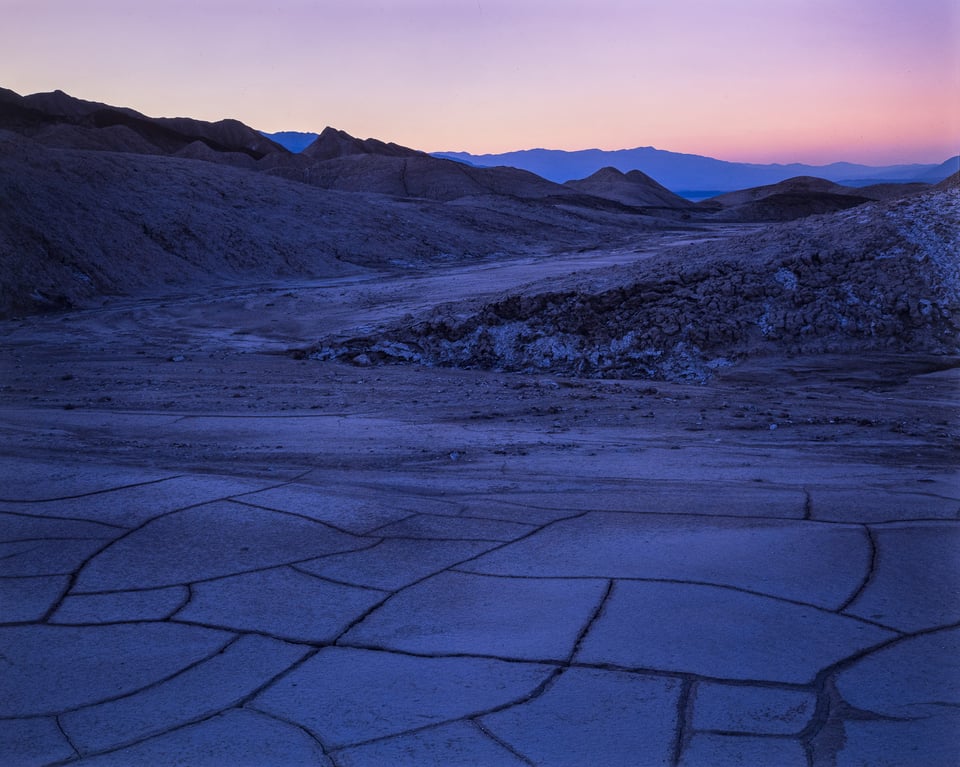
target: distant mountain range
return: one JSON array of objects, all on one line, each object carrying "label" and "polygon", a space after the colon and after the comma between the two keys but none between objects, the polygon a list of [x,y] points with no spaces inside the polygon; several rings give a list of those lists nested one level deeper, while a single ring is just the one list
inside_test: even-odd
[{"label": "distant mountain range", "polygon": [[506,165],[526,169],[548,179],[561,182],[584,177],[603,167],[612,167],[622,171],[639,170],[655,179],[661,184],[684,197],[701,199],[725,192],[775,183],[798,176],[813,176],[849,186],[864,186],[882,183],[903,183],[910,182],[937,183],[960,169],[960,156],[954,157],[939,165],[911,165],[871,166],[840,162],[822,166],[799,164],[756,164],[729,162],[699,155],[676,153],[648,147],[613,151],[591,150],[571,151],[537,149],[501,154],[475,155],[464,152],[447,152],[436,155],[479,166]]},{"label": "distant mountain range", "polygon": [[[624,173],[639,170],[674,192],[689,199],[703,199],[723,193],[752,187],[768,185],[799,176],[811,176],[855,187],[886,183],[937,183],[960,170],[960,154],[940,164],[909,164],[886,166],[873,166],[841,162],[819,166],[803,164],[758,164],[730,162],[704,156],[672,152],[649,147],[610,151],[593,149],[574,151],[535,149],[498,154],[477,155],[466,152],[433,152],[435,157],[455,160],[476,167],[506,166],[529,171],[556,183],[587,178],[603,168],[614,168]],[[263,134],[293,152],[301,151],[318,134],[306,133]]]}]

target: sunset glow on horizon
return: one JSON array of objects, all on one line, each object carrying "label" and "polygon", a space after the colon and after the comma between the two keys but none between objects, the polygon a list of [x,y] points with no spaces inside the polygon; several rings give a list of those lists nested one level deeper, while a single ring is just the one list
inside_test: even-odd
[{"label": "sunset glow on horizon", "polygon": [[187,116],[207,120],[235,118],[264,131],[319,131],[328,124],[360,137],[374,137],[429,151],[501,152],[538,147],[557,149],[616,149],[645,146],[745,162],[939,163],[960,151],[960,4],[954,0],[675,0],[668,3],[621,0],[355,0],[349,2],[192,0],[145,3],[113,0],[0,0],[0,85],[23,94],[60,89],[78,97],[133,108],[151,116]]}]

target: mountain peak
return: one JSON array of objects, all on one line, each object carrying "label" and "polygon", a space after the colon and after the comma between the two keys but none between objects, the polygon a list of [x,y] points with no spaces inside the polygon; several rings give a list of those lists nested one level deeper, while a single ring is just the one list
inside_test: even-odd
[{"label": "mountain peak", "polygon": [[607,166],[598,170],[594,173],[584,180],[594,182],[622,182],[627,179],[626,175],[618,169],[612,166]]},{"label": "mountain peak", "polygon": [[691,203],[675,194],[641,171],[632,170],[625,174],[613,166],[606,166],[584,179],[568,181],[565,185],[578,191],[633,206],[682,209],[691,207]]},{"label": "mountain peak", "polygon": [[342,130],[327,126],[320,134],[315,141],[303,150],[302,154],[310,159],[320,161],[353,155],[378,155],[398,157],[417,156],[424,156],[424,153],[392,143],[388,143],[375,139],[359,139]]}]

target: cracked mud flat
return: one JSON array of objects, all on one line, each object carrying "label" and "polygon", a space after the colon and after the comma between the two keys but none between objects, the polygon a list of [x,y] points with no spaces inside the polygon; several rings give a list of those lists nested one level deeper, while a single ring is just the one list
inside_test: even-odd
[{"label": "cracked mud flat", "polygon": [[284,351],[329,335],[361,334],[445,300],[483,298],[536,278],[633,260],[643,253],[621,251],[439,271],[428,277],[353,278],[109,304],[102,309],[3,322],[0,516],[0,763],[7,765],[704,765],[953,765],[960,747],[960,485],[957,481],[956,360],[903,353],[754,359],[725,370],[707,385],[399,366],[366,367],[293,358]]}]

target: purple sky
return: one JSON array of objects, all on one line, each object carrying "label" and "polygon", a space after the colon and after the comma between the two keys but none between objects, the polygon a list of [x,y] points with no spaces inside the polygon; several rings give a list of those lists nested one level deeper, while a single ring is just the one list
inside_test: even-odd
[{"label": "purple sky", "polygon": [[152,116],[187,116],[211,120],[233,116],[259,129],[319,131],[326,125],[430,151],[496,152],[540,146],[559,149],[653,147],[754,162],[939,162],[960,151],[960,0],[951,0],[281,0],[0,0],[0,84],[22,94],[59,89],[80,97],[131,107]]}]

